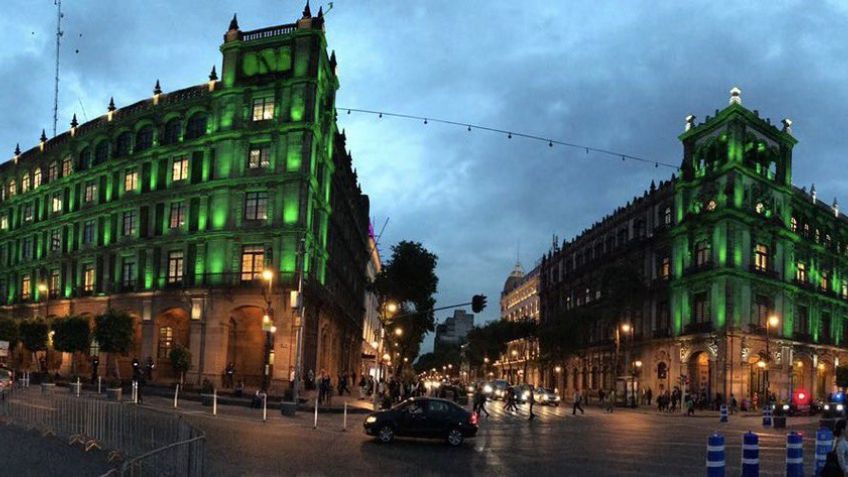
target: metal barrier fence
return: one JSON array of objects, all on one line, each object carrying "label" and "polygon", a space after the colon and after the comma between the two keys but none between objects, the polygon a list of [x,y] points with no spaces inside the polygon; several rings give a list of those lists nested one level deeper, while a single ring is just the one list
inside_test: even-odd
[{"label": "metal barrier fence", "polygon": [[0,415],[11,424],[37,430],[46,435],[54,435],[73,444],[81,444],[86,451],[97,448],[110,452],[109,459],[124,458],[124,463],[118,468],[104,475],[117,476],[164,475],[194,477],[203,475],[206,451],[205,434],[187,423],[178,415],[125,403],[114,402],[94,397],[76,397],[62,388],[44,394],[38,387],[10,389],[0,397]]}]

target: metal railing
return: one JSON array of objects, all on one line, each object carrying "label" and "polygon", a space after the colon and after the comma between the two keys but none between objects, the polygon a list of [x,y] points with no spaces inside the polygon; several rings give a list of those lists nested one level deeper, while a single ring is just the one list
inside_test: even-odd
[{"label": "metal railing", "polygon": [[46,391],[34,386],[30,388],[16,388],[8,390],[0,396],[0,416],[11,424],[40,431],[45,435],[52,435],[65,440],[71,445],[80,444],[87,451],[95,448],[109,451],[110,460],[124,458],[121,466],[104,475],[111,476],[162,475],[194,477],[203,475],[206,451],[204,433],[184,421],[181,416],[131,404],[110,401],[97,397],[76,397],[62,388]]}]

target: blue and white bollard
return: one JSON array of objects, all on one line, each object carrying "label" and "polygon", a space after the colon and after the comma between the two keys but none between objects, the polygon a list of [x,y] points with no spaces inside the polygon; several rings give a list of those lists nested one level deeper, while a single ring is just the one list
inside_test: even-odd
[{"label": "blue and white bollard", "polygon": [[831,430],[823,427],[816,433],[815,456],[815,476],[819,476],[826,463],[827,454],[829,453],[833,445],[833,434]]},{"label": "blue and white bollard", "polygon": [[706,461],[707,473],[707,477],[725,477],[725,439],[721,434],[715,433],[709,437],[708,440]]},{"label": "blue and white bollard", "polygon": [[720,407],[720,422],[724,423],[728,422],[728,410],[726,405],[722,404]]},{"label": "blue and white bollard", "polygon": [[786,477],[803,477],[803,438],[802,434],[793,431],[787,434],[786,451]]},{"label": "blue and white bollard", "polygon": [[744,434],[742,448],[742,477],[759,477],[759,454],[758,435],[755,434],[749,431],[748,433]]},{"label": "blue and white bollard", "polygon": [[763,410],[762,423],[763,427],[771,427],[772,425],[772,409],[770,405],[767,405]]}]

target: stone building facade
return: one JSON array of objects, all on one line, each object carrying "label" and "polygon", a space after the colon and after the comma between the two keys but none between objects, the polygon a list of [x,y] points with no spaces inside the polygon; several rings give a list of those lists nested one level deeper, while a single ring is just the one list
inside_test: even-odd
[{"label": "stone building facade", "polygon": [[[739,399],[761,399],[768,391],[783,401],[800,392],[822,399],[835,388],[835,367],[846,360],[848,305],[848,218],[839,212],[837,201],[829,205],[817,199],[814,187],[809,191],[791,185],[792,151],[795,141],[788,118],[779,128],[742,106],[740,92],[734,88],[729,106],[697,125],[691,115],[682,134],[683,154],[680,176],[654,186],[571,241],[555,246],[544,256],[540,272],[541,320],[572,320],[589,317],[583,349],[560,365],[560,372],[546,369],[546,379],[569,391],[612,389],[616,382],[633,377],[641,388],[656,392],[676,387],[709,397],[734,395]],[[609,280],[609,275],[632,276],[634,285],[622,287],[622,280]]]},{"label": "stone building facade", "polygon": [[[297,314],[290,295],[303,280],[304,371],[325,369],[332,375],[359,369],[368,249],[368,199],[360,190],[344,140],[336,125],[335,92],[339,86],[335,55],[327,53],[323,15],[312,16],[308,7],[295,23],[242,32],[235,16],[223,38],[221,76],[214,67],[207,83],[168,93],[157,82],[152,96],[120,109],[112,101],[104,115],[80,125],[74,116],[70,130],[48,140],[43,133],[39,146],[23,152],[16,150],[14,158],[0,166],[0,313],[22,319],[99,314],[110,308],[128,311],[136,320],[134,350],[121,361],[126,374],[130,358],[153,358],[157,364],[156,380],[171,380],[168,352],[179,344],[191,350],[192,360],[189,382],[220,381],[228,362],[235,364],[236,378],[253,387],[261,382],[265,367],[265,347],[268,343],[272,390],[286,387],[295,363]],[[271,270],[270,288],[262,274]]]},{"label": "stone building facade", "polygon": [[[500,299],[500,308],[501,320],[514,321],[529,319],[538,322],[540,314],[539,307],[539,266],[525,274],[520,262],[517,262],[504,284]],[[525,382],[535,385],[542,385],[542,376],[538,358],[539,344],[531,340],[520,339],[509,342],[504,355],[496,358],[493,365],[497,375],[513,382]]]}]

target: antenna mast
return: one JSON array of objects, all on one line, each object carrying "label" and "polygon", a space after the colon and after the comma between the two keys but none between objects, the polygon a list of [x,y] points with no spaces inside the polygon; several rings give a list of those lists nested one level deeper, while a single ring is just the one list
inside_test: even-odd
[{"label": "antenna mast", "polygon": [[61,9],[62,5],[62,0],[54,0],[54,3],[57,7],[56,47],[55,69],[54,88],[53,122],[53,137],[55,137],[57,132],[58,112],[59,75],[60,46],[60,42],[63,32],[61,29],[61,23],[63,16]]}]

